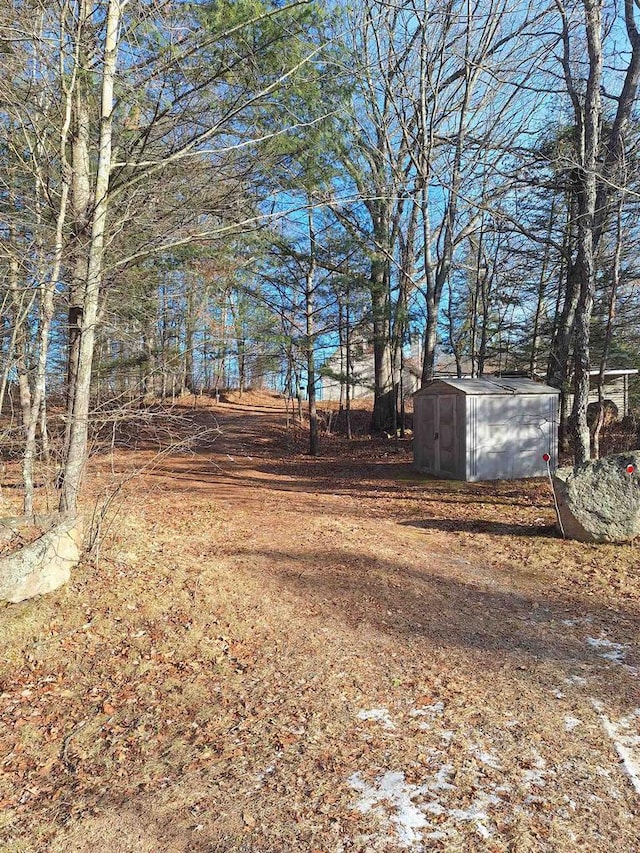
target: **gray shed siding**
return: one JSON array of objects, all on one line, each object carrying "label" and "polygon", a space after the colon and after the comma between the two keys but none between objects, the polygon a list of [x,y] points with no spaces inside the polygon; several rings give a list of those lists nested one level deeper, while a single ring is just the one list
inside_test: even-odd
[{"label": "gray shed siding", "polygon": [[[423,395],[418,393],[414,397],[414,464],[417,470],[428,473],[437,473],[442,476],[457,479],[466,479],[466,447],[465,432],[461,427],[465,422],[465,397],[445,386],[440,389],[444,393]],[[438,439],[433,438],[437,433]]]},{"label": "gray shed siding", "polygon": [[470,396],[466,397],[467,411],[467,462],[466,479],[470,481],[482,480],[509,479],[543,476],[547,473],[547,467],[542,455],[549,452],[552,469],[557,463],[557,419],[558,397],[554,394],[545,395],[491,396]]},{"label": "gray shed siding", "polygon": [[557,460],[558,391],[527,380],[435,380],[414,396],[414,464],[417,470],[443,477],[475,481],[544,476],[548,470],[542,454],[549,453],[551,469],[555,468]]}]

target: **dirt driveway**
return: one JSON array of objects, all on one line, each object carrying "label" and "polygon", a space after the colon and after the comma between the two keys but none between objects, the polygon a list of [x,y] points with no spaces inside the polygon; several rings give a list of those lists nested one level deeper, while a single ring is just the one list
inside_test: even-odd
[{"label": "dirt driveway", "polygon": [[[548,490],[544,482],[461,485],[414,476],[407,445],[325,438],[322,459],[309,459],[286,431],[282,404],[266,396],[248,403],[237,400],[194,411],[195,421],[218,430],[189,451],[158,458],[130,484],[98,564],[83,567],[66,590],[0,613],[9,640],[1,704],[6,851],[27,851],[275,851],[561,851],[636,853],[640,847],[639,559],[635,548],[589,547],[556,539]],[[115,477],[105,461],[97,465],[91,487],[97,495]],[[115,471],[123,470],[154,455],[148,450],[116,455]]]}]

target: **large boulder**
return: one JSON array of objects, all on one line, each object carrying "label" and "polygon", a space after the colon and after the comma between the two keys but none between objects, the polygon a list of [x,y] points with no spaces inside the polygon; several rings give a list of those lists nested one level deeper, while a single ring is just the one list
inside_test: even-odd
[{"label": "large boulder", "polygon": [[[556,471],[553,481],[561,522],[566,536],[584,542],[628,542],[640,536],[640,451],[631,451],[586,462],[573,468],[561,468]],[[628,473],[628,466],[633,466],[633,473]]]},{"label": "large boulder", "polygon": [[[82,531],[79,519],[65,519],[56,521],[42,536],[19,550],[0,559],[0,601],[16,603],[54,590],[69,581],[71,569],[79,562],[82,551]],[[6,523],[0,524],[5,530],[11,526]]]}]

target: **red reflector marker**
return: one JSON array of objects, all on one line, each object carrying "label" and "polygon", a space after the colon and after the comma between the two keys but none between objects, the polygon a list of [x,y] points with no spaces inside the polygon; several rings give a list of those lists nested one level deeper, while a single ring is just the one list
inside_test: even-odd
[{"label": "red reflector marker", "polygon": [[549,462],[550,460],[550,456],[548,453],[544,453],[542,458],[545,462]]},{"label": "red reflector marker", "polygon": [[626,472],[629,474],[633,474],[635,471],[635,466],[632,464],[628,464],[626,467]]}]

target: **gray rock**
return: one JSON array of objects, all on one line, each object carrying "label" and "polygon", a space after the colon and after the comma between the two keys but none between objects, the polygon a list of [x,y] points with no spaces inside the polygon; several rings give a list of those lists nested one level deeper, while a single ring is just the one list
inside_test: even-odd
[{"label": "gray rock", "polygon": [[[557,470],[553,479],[555,493],[564,532],[567,537],[586,542],[628,542],[640,536],[640,451],[632,451],[586,462],[573,468],[562,468]],[[626,470],[628,465],[634,465],[634,472],[630,475]]]},{"label": "gray rock", "polygon": [[0,601],[15,603],[55,590],[69,580],[71,570],[79,562],[82,551],[82,534],[81,525],[78,519],[64,519],[54,526],[35,541],[16,552],[0,559]]}]

